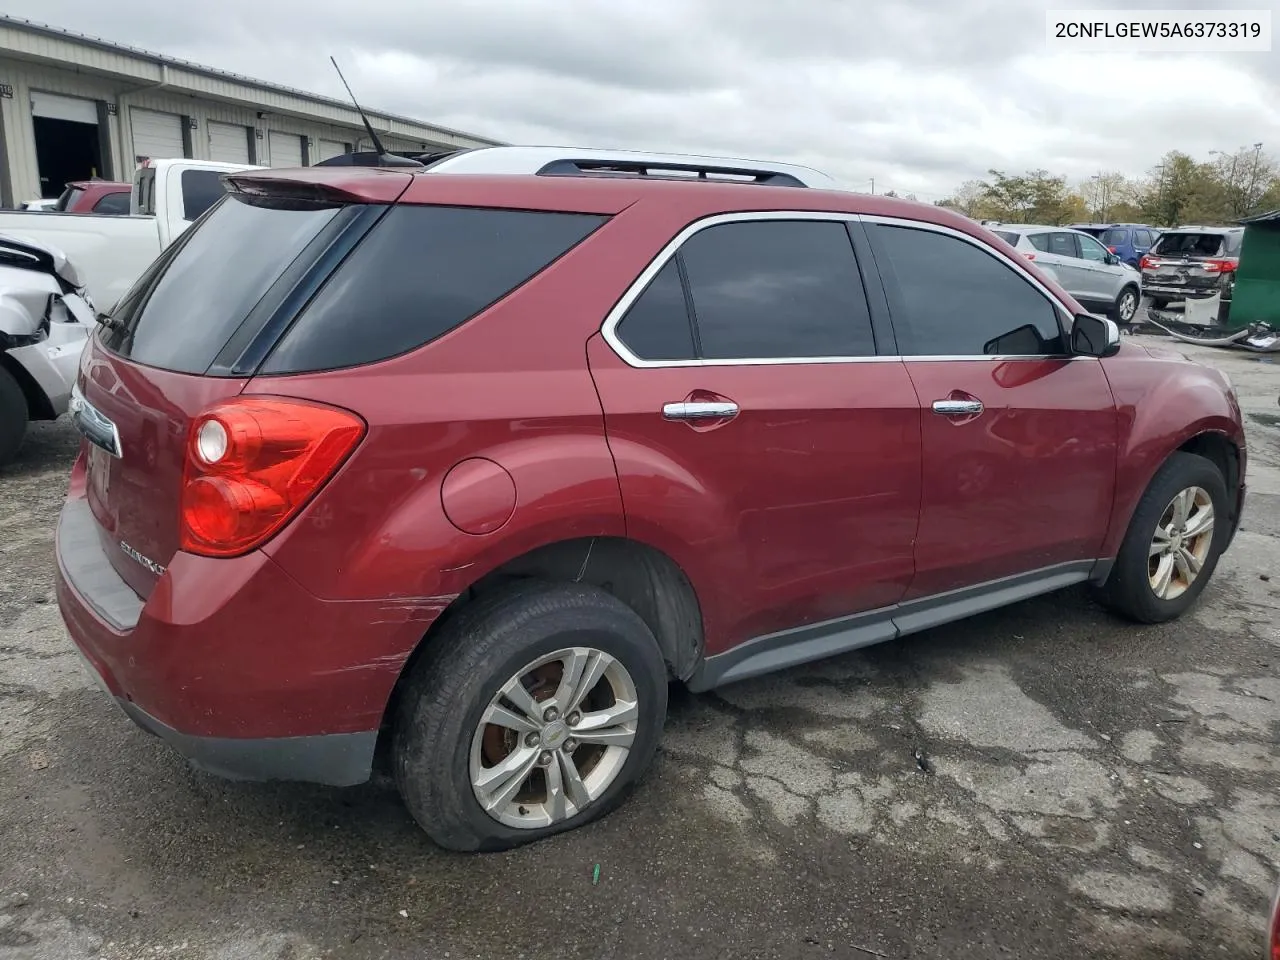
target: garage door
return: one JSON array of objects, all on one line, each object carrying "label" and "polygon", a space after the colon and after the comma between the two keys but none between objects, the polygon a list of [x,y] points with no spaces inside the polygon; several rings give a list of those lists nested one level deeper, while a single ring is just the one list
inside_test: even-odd
[{"label": "garage door", "polygon": [[175,114],[165,113],[131,107],[130,118],[135,157],[157,159],[181,158],[185,156],[183,142],[181,117]]},{"label": "garage door", "polygon": [[351,152],[349,146],[345,143],[323,139],[317,141],[317,161],[322,161]]},{"label": "garage door", "polygon": [[212,161],[249,164],[248,128],[244,126],[210,121],[208,125],[209,155]]},{"label": "garage door", "polygon": [[270,167],[298,167],[303,166],[302,138],[298,135],[273,131],[269,131],[270,155]]},{"label": "garage door", "polygon": [[98,124],[97,103],[92,100],[31,91],[32,116],[91,124]]}]

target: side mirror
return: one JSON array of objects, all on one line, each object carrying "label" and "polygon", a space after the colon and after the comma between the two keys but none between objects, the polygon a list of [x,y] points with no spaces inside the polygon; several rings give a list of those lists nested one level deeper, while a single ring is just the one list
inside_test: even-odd
[{"label": "side mirror", "polygon": [[1120,334],[1118,326],[1112,321],[1092,314],[1079,314],[1074,317],[1071,334],[1071,349],[1073,354],[1103,358],[1112,356],[1120,350]]},{"label": "side mirror", "polygon": [[1120,263],[1120,259],[1119,256],[1113,253],[1108,253],[1106,256],[1106,263],[1109,265],[1116,265]]}]

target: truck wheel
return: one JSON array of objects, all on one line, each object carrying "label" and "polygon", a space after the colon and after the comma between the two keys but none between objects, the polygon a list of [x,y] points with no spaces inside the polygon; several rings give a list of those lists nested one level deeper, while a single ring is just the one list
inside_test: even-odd
[{"label": "truck wheel", "polygon": [[1127,286],[1122,289],[1113,306],[1110,317],[1121,327],[1131,324],[1136,314],[1140,300],[1137,288],[1132,286]]},{"label": "truck wheel", "polygon": [[18,452],[24,438],[29,418],[29,412],[26,398],[20,385],[8,371],[0,367],[0,466],[8,464]]},{"label": "truck wheel", "polygon": [[1176,452],[1161,466],[1138,504],[1106,585],[1101,588],[1099,600],[1116,612],[1141,623],[1159,623],[1178,617],[1193,604],[1211,577],[1229,535],[1229,500],[1222,474],[1210,460],[1189,453]]},{"label": "truck wheel", "polygon": [[395,779],[409,812],[435,842],[453,851],[505,850],[588,823],[617,808],[650,765],[664,724],[667,704],[667,672],[658,645],[642,618],[615,597],[594,586],[527,581],[463,607],[410,668],[394,720],[392,756]]}]

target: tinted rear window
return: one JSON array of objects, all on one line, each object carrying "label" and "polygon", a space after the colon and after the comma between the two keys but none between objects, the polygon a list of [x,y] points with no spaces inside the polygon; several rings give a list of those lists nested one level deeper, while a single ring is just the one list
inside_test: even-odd
[{"label": "tinted rear window", "polygon": [[1154,247],[1152,252],[1158,255],[1174,256],[1213,257],[1223,252],[1224,235],[1215,233],[1168,233],[1163,235]]},{"label": "tinted rear window", "polygon": [[342,264],[265,361],[263,373],[290,373],[347,367],[379,360],[412,350],[456,328],[520,286],[594,231],[607,218],[584,214],[408,205],[394,207]]},{"label": "tinted rear window", "polygon": [[131,197],[129,192],[116,192],[102,196],[94,205],[92,212],[103,215],[128,215],[130,211],[130,203]]},{"label": "tinted rear window", "polygon": [[57,211],[65,211],[70,209],[84,193],[83,189],[72,187],[67,187],[58,199],[53,209]]},{"label": "tinted rear window", "polygon": [[220,199],[226,190],[219,171],[207,170],[184,170],[181,175],[184,219],[188,221],[194,221]]},{"label": "tinted rear window", "polygon": [[188,373],[204,373],[255,304],[305,248],[339,213],[339,208],[282,209],[252,205],[232,197],[211,213],[206,221],[188,232],[157,259],[112,312],[113,326],[104,333],[105,348],[146,365]]}]

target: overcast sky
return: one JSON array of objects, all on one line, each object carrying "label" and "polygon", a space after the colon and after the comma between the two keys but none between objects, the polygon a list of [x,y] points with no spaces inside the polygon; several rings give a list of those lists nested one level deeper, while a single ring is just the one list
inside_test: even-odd
[{"label": "overcast sky", "polygon": [[[794,160],[825,169],[855,189],[894,189],[932,200],[992,167],[1013,173],[1041,166],[1079,180],[1102,169],[1142,175],[1170,148],[1200,157],[1262,141],[1269,152],[1280,156],[1280,52],[1204,55],[1049,54],[1045,37],[1046,9],[1121,6],[1081,0],[652,0],[383,0],[221,0],[220,4],[117,0],[6,0],[4,12],[320,93],[342,95],[326,55],[335,54],[364,104],[512,142],[626,147]],[[1280,32],[1280,0],[1129,2],[1124,8],[1224,7],[1269,8]]]}]

